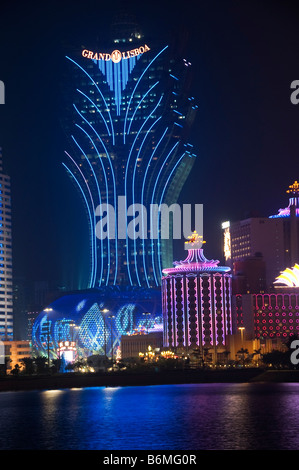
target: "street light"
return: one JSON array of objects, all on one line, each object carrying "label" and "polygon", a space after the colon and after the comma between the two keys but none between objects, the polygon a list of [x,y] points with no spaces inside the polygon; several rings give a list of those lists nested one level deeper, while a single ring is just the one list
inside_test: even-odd
[{"label": "street light", "polygon": [[[73,320],[69,325],[71,328],[72,326],[71,331],[71,341],[72,345],[70,346],[74,347],[74,342],[76,345],[76,341],[74,341],[74,329],[77,330],[81,329],[79,328],[81,327],[77,326],[75,322]],[[73,355],[73,361],[75,358],[73,353]],[[76,349],[75,347],[74,352]]]},{"label": "street light", "polygon": [[[107,353],[106,348],[107,350],[106,337],[106,324],[105,315],[103,315],[104,325],[104,347],[105,363],[105,371],[106,369]],[[104,314],[109,312],[109,310],[108,309],[105,309],[101,310],[101,314],[102,313]]]},{"label": "street light", "polygon": [[48,313],[49,312],[54,310],[51,308],[45,308],[44,311],[47,312],[47,321],[48,325],[47,334],[47,348],[48,364],[48,370],[50,367],[50,357],[49,344],[50,328]]},{"label": "street light", "polygon": [[111,352],[112,366],[112,370],[113,368],[113,336],[112,323],[112,319],[116,317],[112,314],[111,314],[107,317],[110,318],[111,335]]},{"label": "street light", "polygon": [[[143,312],[142,315],[144,316],[148,316],[149,315],[150,317],[151,313],[149,312]],[[146,320],[146,331],[148,335],[148,324]]]},{"label": "street light", "polygon": [[239,327],[238,329],[240,330],[241,334],[241,346],[243,347],[244,332],[245,328],[246,327]]}]

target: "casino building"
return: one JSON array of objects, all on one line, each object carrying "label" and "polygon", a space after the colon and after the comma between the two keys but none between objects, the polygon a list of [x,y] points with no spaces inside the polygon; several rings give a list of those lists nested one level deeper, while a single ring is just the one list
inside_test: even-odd
[{"label": "casino building", "polygon": [[[156,205],[165,204],[169,206],[177,202],[178,197],[195,161],[195,154],[188,138],[196,113],[197,106],[190,91],[192,68],[187,56],[183,52],[183,43],[162,43],[144,37],[138,26],[133,24],[126,18],[118,18],[113,31],[113,39],[97,46],[85,46],[80,50],[70,51],[65,60],[69,79],[65,93],[67,116],[64,127],[69,138],[69,146],[65,152],[64,167],[79,192],[85,209],[90,231],[88,243],[90,248],[89,278],[86,288],[116,285],[147,287],[160,287],[163,267],[169,266],[173,259],[172,237],[166,238],[161,237],[162,224],[169,225],[171,235],[172,219],[150,210]],[[130,236],[130,227],[134,232],[135,236]]]},{"label": "casino building", "polygon": [[[173,220],[170,215],[161,218],[161,212],[151,210],[162,205],[169,207],[176,202],[196,159],[189,136],[196,114],[197,106],[190,91],[192,68],[190,61],[183,51],[183,41],[164,43],[144,37],[138,26],[124,18],[118,18],[113,29],[113,39],[99,45],[85,45],[80,49],[69,49],[65,59],[67,78],[64,94],[65,114],[63,125],[68,141],[63,165],[81,199],[82,205],[78,210],[84,208],[89,231],[89,238],[81,241],[89,246],[89,270],[85,291],[65,296],[55,302],[39,315],[33,327],[33,348],[55,357],[60,340],[69,342],[74,334],[81,352],[87,355],[96,351],[113,355],[119,346],[121,335],[131,334],[136,329],[151,327],[162,319],[161,290],[162,269],[170,265],[173,259],[173,245],[172,238]],[[160,236],[163,229],[170,230],[169,238]],[[151,317],[143,315],[150,312]]]},{"label": "casino building", "polygon": [[164,345],[177,351],[191,352],[197,348],[210,350],[216,360],[217,354],[225,351],[228,343],[228,337],[233,331],[231,301],[231,279],[230,268],[226,266],[219,266],[219,261],[206,259],[202,248],[198,248],[199,244],[199,238],[196,234],[187,244],[188,248],[188,255],[185,260],[174,263],[174,267],[163,270],[162,289],[162,302],[164,329]]}]

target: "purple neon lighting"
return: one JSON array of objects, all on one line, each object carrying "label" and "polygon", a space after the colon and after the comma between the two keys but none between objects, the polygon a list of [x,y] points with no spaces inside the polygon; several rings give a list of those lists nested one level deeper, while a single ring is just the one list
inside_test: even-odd
[{"label": "purple neon lighting", "polygon": [[192,271],[195,272],[227,272],[231,269],[227,266],[218,266],[219,262],[218,260],[209,260],[205,257],[203,253],[203,249],[199,249],[192,249],[188,250],[188,255],[186,259],[182,261],[178,261],[173,263],[175,267],[171,268],[163,269],[163,274],[174,274],[180,272]]},{"label": "purple neon lighting", "polygon": [[297,217],[299,217],[299,198],[297,197],[291,197],[293,198],[289,198],[289,203],[288,207],[279,209],[278,214],[270,216],[269,218],[289,217],[290,217],[291,210],[291,206],[295,206],[296,208],[296,212],[295,210],[296,216]]}]

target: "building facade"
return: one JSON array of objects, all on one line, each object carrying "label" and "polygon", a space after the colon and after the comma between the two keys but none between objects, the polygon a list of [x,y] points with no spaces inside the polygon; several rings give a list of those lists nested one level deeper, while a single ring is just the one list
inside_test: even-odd
[{"label": "building facade", "polygon": [[41,312],[34,322],[32,330],[32,346],[33,352],[47,356],[51,359],[59,357],[60,342],[75,343],[76,355],[82,358],[96,354],[115,357],[117,351],[120,347],[122,336],[142,331],[146,332],[155,326],[162,324],[161,298],[160,289],[147,289],[137,288],[117,289],[113,286],[67,294],[57,299]]},{"label": "building facade", "polygon": [[[172,217],[164,216],[152,209],[163,204],[170,205],[175,203],[195,161],[195,155],[189,140],[189,133],[195,117],[197,105],[190,93],[191,64],[177,45],[161,43],[145,38],[138,27],[119,22],[114,31],[113,40],[99,46],[89,46],[72,52],[66,57],[69,79],[65,95],[68,117],[65,126],[71,143],[65,154],[64,167],[80,194],[85,207],[90,231],[90,270],[87,288],[116,285],[127,285],[147,288],[160,286],[162,271],[172,260]],[[170,237],[160,237],[163,224],[170,229]]]},{"label": "building facade", "polygon": [[11,208],[11,194],[10,177],[4,173],[2,162],[2,153],[0,147],[0,340],[13,340],[13,284],[12,261],[12,231]]},{"label": "building facade", "polygon": [[132,358],[138,358],[146,354],[150,350],[160,352],[163,348],[163,331],[159,332],[150,332],[147,334],[141,334],[125,335],[121,337],[121,359]]},{"label": "building facade", "polygon": [[[260,286],[260,291],[265,291],[270,289],[280,272],[284,270],[286,266],[293,266],[298,262],[299,248],[299,186],[297,180],[288,188],[287,193],[289,196],[289,203],[287,207],[278,211],[278,213],[269,217],[257,217],[235,222],[226,222],[222,224],[224,240],[224,254],[226,262],[232,269],[234,276],[241,273],[240,266],[240,262],[258,258],[262,259],[265,264],[264,285],[261,287],[263,283],[260,266],[259,271],[259,278],[252,283]],[[243,272],[245,272],[247,266],[243,266]],[[253,288],[249,292],[254,293]]]},{"label": "building facade", "polygon": [[8,341],[4,341],[2,342],[4,349],[4,353],[7,364],[6,366],[8,371],[12,370],[17,366],[20,370],[25,368],[22,362],[23,359],[31,357],[31,346],[29,341],[23,340],[18,341],[12,340]]},{"label": "building facade", "polygon": [[219,261],[206,259],[201,248],[195,248],[196,244],[191,243],[187,258],[183,261],[174,263],[174,268],[163,269],[162,290],[162,304],[164,327],[164,346],[178,350],[183,350],[189,352],[197,348],[211,350],[212,354],[225,350],[229,336],[233,333],[231,302],[231,276],[229,267],[219,266]]}]

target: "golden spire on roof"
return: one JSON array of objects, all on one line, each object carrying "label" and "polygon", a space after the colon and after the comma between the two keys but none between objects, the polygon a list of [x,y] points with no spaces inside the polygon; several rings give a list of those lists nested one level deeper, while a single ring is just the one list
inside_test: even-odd
[{"label": "golden spire on roof", "polygon": [[189,244],[202,244],[207,243],[201,239],[203,238],[203,237],[199,235],[195,230],[192,234],[193,235],[188,236],[188,240],[184,243]]},{"label": "golden spire on roof", "polygon": [[287,189],[286,193],[291,193],[295,195],[299,195],[299,184],[296,180],[291,186],[290,184],[288,191]]}]

